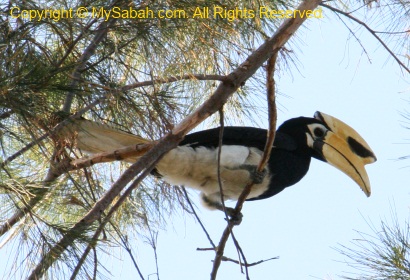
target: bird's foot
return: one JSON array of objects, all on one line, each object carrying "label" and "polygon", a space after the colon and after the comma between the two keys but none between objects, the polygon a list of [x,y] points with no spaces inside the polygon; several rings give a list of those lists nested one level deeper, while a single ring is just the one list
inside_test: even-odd
[{"label": "bird's foot", "polygon": [[228,216],[227,221],[233,224],[233,225],[237,225],[241,224],[243,216],[242,212],[237,213],[234,208],[226,207],[224,207],[222,203],[213,200],[203,193],[202,192],[201,197],[201,198],[204,204],[208,207],[215,209],[217,209],[223,212]]},{"label": "bird's foot", "polygon": [[264,179],[267,174],[267,170],[266,168],[259,172],[257,166],[253,165],[249,165],[243,164],[245,165],[241,165],[240,168],[249,171],[251,179],[252,180],[254,184],[258,184],[262,183]]},{"label": "bird's foot", "polygon": [[252,179],[255,184],[259,184],[263,182],[264,179],[267,174],[267,169],[263,169],[262,171],[258,171],[257,168],[253,173]]},{"label": "bird's foot", "polygon": [[237,213],[235,210],[235,209],[229,207],[225,207],[225,211],[229,218],[228,221],[229,222],[236,226],[241,224],[243,216],[244,215],[240,212]]}]

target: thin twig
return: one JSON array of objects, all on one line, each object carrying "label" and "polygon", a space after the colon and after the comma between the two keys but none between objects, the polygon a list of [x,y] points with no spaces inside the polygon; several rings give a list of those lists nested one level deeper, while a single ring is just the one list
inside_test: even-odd
[{"label": "thin twig", "polygon": [[[222,106],[219,110],[220,127],[219,132],[218,146],[217,163],[217,173],[220,196],[221,203],[223,212],[224,212],[226,221],[227,221],[228,225],[231,223],[230,219],[233,218],[228,215],[226,206],[225,205],[225,201],[223,189],[223,184],[221,178],[221,164],[220,166],[221,159],[221,155],[223,142],[224,126],[224,113],[223,108]],[[232,228],[231,227],[230,234],[231,235],[235,245],[237,245],[236,247],[238,254],[240,260],[241,258],[241,254],[246,264],[246,260],[243,254],[238,242],[237,241],[233,232]],[[241,272],[243,272],[242,269],[242,265],[241,268]],[[217,250],[220,251],[219,247]]]},{"label": "thin twig", "polygon": [[150,244],[154,252],[154,256],[155,264],[157,279],[159,280],[160,278],[159,273],[158,256],[157,246],[158,232],[154,232],[156,233],[154,235],[150,227],[148,226],[149,227],[150,239]]},{"label": "thin twig", "polygon": [[[187,201],[189,206],[197,221],[200,225],[210,243],[213,248],[212,250],[215,250],[215,245],[209,234],[206,229],[196,212],[190,200],[187,192],[185,187],[182,187],[182,190],[185,196],[186,200]],[[196,249],[199,250],[201,249]]]},{"label": "thin twig", "polygon": [[[270,261],[273,260],[279,259],[279,257],[272,257],[274,258],[265,259],[267,260],[262,260],[252,263],[250,263],[246,264],[246,267],[250,267],[258,265],[264,262]],[[222,257],[222,261],[232,262],[238,264],[242,264],[238,261],[224,256]]]},{"label": "thin twig", "polygon": [[360,46],[364,52],[370,64],[371,63],[372,63],[371,59],[365,47],[362,43],[360,39],[356,34],[348,25],[342,18],[340,14],[336,14],[337,16],[344,25],[349,31],[351,34],[355,39]]},{"label": "thin twig", "polygon": [[228,80],[227,76],[221,75],[192,74],[188,74],[184,75],[174,76],[164,78],[148,80],[148,81],[137,82],[135,83],[123,86],[117,89],[113,89],[96,84],[92,83],[89,83],[90,85],[112,91],[113,92],[119,92],[128,91],[137,88],[159,84],[170,83],[179,81],[184,80],[188,80],[219,81],[224,82]]},{"label": "thin twig", "polygon": [[[134,189],[137,188],[140,183],[151,171],[156,163],[153,163],[152,166],[147,169],[137,178],[134,181],[115,203],[108,213],[100,223],[99,227],[96,230],[92,238],[93,241],[96,241],[104,229],[105,225],[109,222],[111,217],[115,212],[122,204]],[[82,261],[78,262],[76,267],[70,279],[75,279],[81,267],[90,251],[95,245],[92,246],[91,243],[86,249],[82,256]],[[134,259],[132,258],[135,266],[136,266],[138,271],[141,278],[144,279]],[[70,230],[75,234],[77,232]],[[66,245],[69,246],[69,244]]]},{"label": "thin twig", "polygon": [[221,164],[220,166],[223,141],[224,127],[224,116],[223,105],[219,110],[219,120],[220,124],[219,135],[218,143],[217,164],[217,176],[220,195],[220,197],[223,213],[224,211],[226,221],[229,223],[229,216],[225,205],[225,201],[223,189],[223,183],[221,177]]},{"label": "thin twig", "polygon": [[[233,231],[231,231],[232,240],[233,240],[235,247],[237,250],[239,258],[239,262],[238,260],[241,270],[242,274],[243,272],[243,267],[245,267],[245,276],[247,280],[251,279],[250,278],[249,274],[248,265],[245,255],[238,241],[233,233]],[[242,258],[243,262],[241,260]]]},{"label": "thin twig", "polygon": [[[133,253],[132,254],[132,250],[127,241],[123,240],[123,238],[121,238],[126,250],[130,257],[132,261],[134,266],[136,269],[141,280],[145,280],[145,279],[141,271],[141,270],[138,265]],[[118,231],[117,234],[120,234]]]},{"label": "thin twig", "polygon": [[[258,166],[258,171],[261,172],[264,168],[266,164],[270,157],[270,153],[273,146],[276,130],[276,121],[277,117],[275,97],[275,85],[274,81],[273,76],[274,69],[279,48],[274,50],[274,52],[268,61],[267,74],[267,98],[268,104],[269,126],[268,136],[263,155],[260,162]],[[218,246],[218,249],[215,256],[213,267],[211,274],[211,278],[212,280],[216,279],[217,272],[218,270],[223,256],[225,245],[231,232],[234,224],[229,222],[223,233]],[[238,199],[236,206],[234,210],[237,215],[241,212],[243,204],[250,192],[253,182],[252,182],[246,186],[241,194]]]},{"label": "thin twig", "polygon": [[331,6],[324,3],[321,3],[320,5],[338,14],[341,14],[345,16],[359,24],[363,26],[368,32],[374,36],[387,51],[396,61],[399,65],[409,73],[410,73],[410,69],[401,61],[387,45],[377,34],[378,32],[375,31],[371,28],[364,22],[351,15],[350,13],[346,12]]},{"label": "thin twig", "polygon": [[200,251],[215,251],[216,248],[214,247],[210,248],[198,248],[195,250]]},{"label": "thin twig", "polygon": [[95,244],[96,244],[98,239],[101,232],[98,232],[98,234],[95,233],[93,237],[91,239],[88,245],[83,253],[80,258],[81,259],[78,259],[75,267],[71,275],[70,280],[75,280],[77,277],[78,273],[79,273],[81,268],[85,262],[91,250],[95,249]]}]

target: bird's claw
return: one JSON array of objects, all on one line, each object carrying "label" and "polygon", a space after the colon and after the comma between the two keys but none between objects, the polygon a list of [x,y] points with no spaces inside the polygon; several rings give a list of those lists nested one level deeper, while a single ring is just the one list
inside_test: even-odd
[{"label": "bird's claw", "polygon": [[258,171],[258,167],[254,165],[249,165],[243,164],[245,165],[241,165],[241,168],[246,170],[250,172],[250,175],[251,179],[254,184],[258,184],[262,183],[264,179],[267,174],[267,170],[266,168],[261,171]]},{"label": "bird's claw", "polygon": [[265,169],[261,170],[263,171],[258,171],[257,168],[253,173],[253,174],[252,178],[254,183],[257,184],[258,184],[262,183],[267,173],[267,170]]},{"label": "bird's claw", "polygon": [[228,222],[231,223],[236,226],[241,224],[243,216],[244,215],[240,212],[237,213],[233,208],[226,208],[226,213],[228,216],[229,217]]}]

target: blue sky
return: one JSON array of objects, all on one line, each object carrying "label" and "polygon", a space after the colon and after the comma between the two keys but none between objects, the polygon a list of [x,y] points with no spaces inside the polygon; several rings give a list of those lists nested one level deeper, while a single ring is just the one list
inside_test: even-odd
[{"label": "blue sky", "polygon": [[[301,116],[311,116],[318,110],[339,118],[354,128],[364,137],[378,157],[378,162],[367,167],[372,187],[372,195],[369,199],[352,180],[336,169],[322,162],[313,161],[309,173],[301,182],[270,199],[246,203],[243,210],[244,219],[241,225],[234,230],[249,263],[278,256],[278,260],[269,261],[249,269],[251,279],[339,279],[338,275],[355,271],[344,263],[346,259],[334,249],[338,244],[349,245],[352,240],[359,237],[356,231],[372,233],[368,223],[372,223],[377,227],[382,219],[390,220],[392,211],[397,213],[398,220],[402,222],[409,216],[409,191],[408,186],[410,161],[397,161],[398,157],[409,154],[410,131],[403,128],[405,120],[399,113],[409,108],[410,99],[408,77],[404,78],[398,66],[368,33],[359,33],[362,43],[367,49],[371,62],[343,25],[336,20],[331,12],[324,10],[324,20],[311,19],[302,32],[298,32],[298,41],[287,47],[295,50],[298,61],[298,70],[294,67],[289,71],[283,71],[275,78],[280,94],[277,98],[279,107],[278,124],[290,118]],[[199,247],[210,247],[201,227],[188,215],[180,213],[172,216],[167,227],[159,233],[157,245],[160,279],[209,279],[214,252],[195,251]],[[108,257],[101,259],[113,273],[112,279],[139,279],[127,254],[112,247],[118,257]],[[151,248],[142,241],[133,244],[133,249],[146,279],[156,279],[154,257]],[[207,210],[198,205],[198,211],[213,240],[217,244],[226,224],[221,213]],[[222,263],[217,279],[245,279],[238,266],[231,263]],[[237,260],[237,252],[229,240],[225,255]],[[197,194],[191,191],[192,200],[199,205]],[[2,250],[0,258],[5,258],[6,251]],[[262,126],[267,127],[267,123],[262,121]]]}]

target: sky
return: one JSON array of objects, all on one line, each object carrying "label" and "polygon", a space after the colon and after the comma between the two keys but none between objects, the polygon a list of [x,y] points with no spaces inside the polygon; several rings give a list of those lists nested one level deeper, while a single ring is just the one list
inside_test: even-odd
[{"label": "sky", "polygon": [[[250,263],[279,256],[277,259],[249,268],[250,278],[283,280],[290,279],[340,279],[340,275],[358,272],[346,264],[347,259],[336,250],[342,245],[351,246],[354,239],[360,238],[358,232],[373,233],[369,224],[378,228],[381,220],[391,221],[392,211],[402,225],[409,215],[409,194],[410,160],[401,161],[396,158],[409,154],[410,132],[403,127],[406,121],[399,113],[409,109],[409,79],[403,74],[398,66],[368,33],[360,33],[360,39],[366,47],[371,63],[358,43],[348,34],[348,30],[327,11],[323,11],[324,19],[311,19],[303,31],[298,33],[297,43],[289,47],[295,50],[299,66],[283,72],[276,78],[278,90],[278,125],[290,118],[301,116],[311,116],[318,110],[341,119],[361,134],[376,154],[378,161],[366,167],[372,187],[372,194],[369,199],[349,177],[327,164],[313,160],[309,172],[299,183],[268,199],[245,203],[243,210],[243,223],[233,231]],[[214,253],[210,251],[197,251],[196,248],[208,248],[209,244],[205,235],[197,222],[189,215],[180,213],[172,216],[166,228],[159,232],[157,248],[160,279],[209,279]],[[113,247],[116,257],[105,257],[101,260],[112,273],[111,279],[139,279],[128,255]],[[198,212],[214,242],[218,243],[226,224],[222,213],[201,208],[196,191],[190,191],[191,197],[198,206]],[[153,250],[142,241],[133,243],[133,249],[145,279],[157,279]],[[231,263],[222,263],[218,273],[218,279],[245,279],[238,265]],[[232,242],[228,241],[225,256],[237,259],[237,254]],[[261,127],[267,127],[267,122],[262,122]],[[2,251],[0,258],[5,258]]]}]

